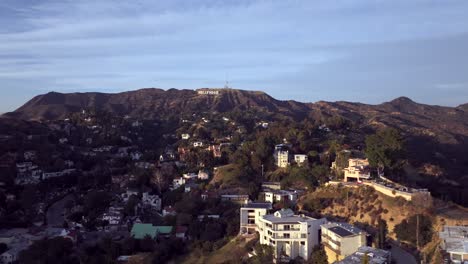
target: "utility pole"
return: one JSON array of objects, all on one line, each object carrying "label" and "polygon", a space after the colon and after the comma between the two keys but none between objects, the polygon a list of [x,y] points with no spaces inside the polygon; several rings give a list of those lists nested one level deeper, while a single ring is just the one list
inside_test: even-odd
[{"label": "utility pole", "polygon": [[262,169],[262,180],[264,180],[264,165],[263,164],[261,165]]},{"label": "utility pole", "polygon": [[416,225],[417,223],[416,230],[416,245],[419,252],[419,214],[415,215],[417,216],[417,221]]}]

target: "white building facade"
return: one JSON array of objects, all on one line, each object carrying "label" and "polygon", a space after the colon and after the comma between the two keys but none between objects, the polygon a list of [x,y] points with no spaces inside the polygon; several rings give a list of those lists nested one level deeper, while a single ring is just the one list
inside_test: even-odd
[{"label": "white building facade", "polygon": [[291,260],[297,257],[301,257],[306,260],[308,260],[312,252],[314,246],[319,245],[320,241],[320,226],[328,221],[325,218],[317,219],[301,215],[294,215],[293,211],[289,209],[283,209],[272,214],[263,216],[259,219],[258,226],[260,237],[260,243],[264,245],[271,245],[274,249],[274,255],[276,259]]}]

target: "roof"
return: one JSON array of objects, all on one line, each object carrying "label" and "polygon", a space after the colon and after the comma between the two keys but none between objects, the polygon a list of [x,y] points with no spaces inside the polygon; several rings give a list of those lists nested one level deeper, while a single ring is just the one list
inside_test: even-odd
[{"label": "roof", "polygon": [[155,229],[156,227],[157,234],[170,234],[172,231],[173,227],[171,226],[156,226]]},{"label": "roof", "polygon": [[443,231],[439,233],[439,237],[443,240],[443,247],[446,251],[450,252],[459,253],[468,253],[468,227],[460,226],[444,226]]},{"label": "roof", "polygon": [[339,226],[334,227],[328,229],[341,237],[345,237],[354,235],[353,233]]},{"label": "roof", "polygon": [[242,206],[242,208],[262,209],[272,209],[272,204],[268,202],[264,203],[265,202],[252,202],[254,203],[249,203]]},{"label": "roof", "polygon": [[358,249],[358,251],[338,262],[335,263],[338,264],[361,264],[365,254],[367,254],[369,262],[369,264],[384,264],[388,263],[388,260],[390,256],[390,252],[385,250],[379,249],[374,248],[366,246],[363,246]]},{"label": "roof", "polygon": [[327,223],[329,224],[322,225],[322,227],[327,229],[341,237],[353,236],[358,234],[362,232],[362,230],[348,223]]},{"label": "roof", "polygon": [[282,210],[275,212],[275,214],[264,215],[262,218],[267,221],[271,222],[272,223],[290,223],[288,224],[295,223],[304,222],[316,220],[318,219],[302,215],[294,215],[291,209],[282,209]]},{"label": "roof", "polygon": [[133,225],[131,232],[131,236],[132,236],[136,239],[142,239],[146,236],[148,235],[152,238],[155,238],[157,234],[158,230],[157,227],[156,227],[151,224],[147,224],[137,223]]}]

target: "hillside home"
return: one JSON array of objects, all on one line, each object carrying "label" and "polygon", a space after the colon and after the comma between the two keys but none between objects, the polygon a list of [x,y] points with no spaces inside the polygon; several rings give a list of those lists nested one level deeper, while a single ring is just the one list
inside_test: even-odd
[{"label": "hillside home", "polygon": [[249,201],[249,197],[248,195],[236,194],[223,194],[225,195],[221,195],[221,200],[224,201],[228,201],[239,204],[244,204]]},{"label": "hillside home", "polygon": [[257,225],[260,218],[268,213],[272,208],[272,203],[249,202],[243,205],[240,209],[240,234],[252,234],[259,231]]},{"label": "hillside home", "polygon": [[267,190],[263,192],[265,201],[270,203],[283,202],[294,202],[298,199],[299,193],[298,191],[294,190]]},{"label": "hillside home", "polygon": [[442,242],[440,247],[450,255],[450,260],[455,263],[464,263],[468,262],[468,227],[464,226],[444,226],[443,231],[439,232],[439,236]]},{"label": "hillside home", "polygon": [[186,179],[182,177],[176,177],[178,178],[174,178],[173,181],[172,186],[173,184],[172,188],[175,189],[176,189],[180,187],[186,183]]},{"label": "hillside home", "polygon": [[197,141],[193,142],[193,147],[203,147],[203,142],[201,141]]},{"label": "hillside home", "polygon": [[371,175],[370,174],[370,170],[369,163],[367,159],[359,159],[355,158],[353,159],[349,159],[349,163],[348,167],[343,169],[344,175],[344,181],[347,182],[351,180],[355,180],[359,182],[363,179],[369,179]]},{"label": "hillside home", "polygon": [[209,175],[206,171],[200,170],[198,173],[198,179],[201,180],[207,180],[209,179]]},{"label": "hillside home", "polygon": [[328,223],[321,226],[321,233],[322,241],[330,263],[341,260],[352,254],[358,250],[360,246],[366,246],[366,236],[367,234],[363,231],[347,223]]},{"label": "hillside home", "polygon": [[188,140],[190,138],[190,134],[182,134],[181,137],[181,139],[186,140]]},{"label": "hillside home", "polygon": [[295,163],[299,165],[300,166],[306,163],[308,159],[308,156],[304,154],[296,154],[295,153],[294,158]]},{"label": "hillside home", "polygon": [[153,210],[159,211],[160,209],[161,211],[161,200],[159,196],[157,195],[151,195],[147,192],[146,192],[142,194],[142,203],[144,207],[149,207]]},{"label": "hillside home", "polygon": [[260,240],[260,244],[265,245],[271,245],[274,249],[274,256],[281,261],[288,261],[300,257],[308,261],[314,246],[319,245],[320,241],[320,226],[326,222],[325,218],[321,219],[317,219],[302,215],[295,215],[291,209],[282,209],[273,214],[265,215],[259,218],[258,225]]}]

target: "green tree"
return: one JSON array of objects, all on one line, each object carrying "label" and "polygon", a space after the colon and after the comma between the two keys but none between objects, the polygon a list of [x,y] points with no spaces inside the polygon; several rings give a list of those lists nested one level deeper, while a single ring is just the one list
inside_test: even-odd
[{"label": "green tree", "polygon": [[272,247],[267,245],[256,244],[256,246],[254,247],[256,254],[254,257],[250,258],[248,263],[255,264],[273,263],[274,252]]},{"label": "green tree", "polygon": [[386,236],[388,231],[387,229],[387,225],[386,221],[381,218],[378,221],[378,227],[376,239],[376,244],[377,248],[384,249],[386,241]]},{"label": "green tree", "polygon": [[78,264],[79,262],[78,258],[73,254],[73,244],[71,240],[64,238],[60,237],[56,237],[56,238],[40,240],[35,242],[27,249],[21,252],[19,256],[19,263],[28,264],[65,263],[74,264]]},{"label": "green tree", "polygon": [[366,146],[365,153],[368,159],[371,166],[375,168],[383,168],[393,170],[401,168],[401,159],[403,158],[404,148],[404,143],[402,137],[398,131],[394,129],[388,128],[390,129],[379,130],[376,134],[366,137]]},{"label": "green tree", "polygon": [[[394,230],[399,240],[407,241],[411,243],[415,246],[421,247],[425,245],[431,241],[433,233],[432,220],[430,217],[422,214],[414,215],[407,219],[404,219],[402,222],[395,226]],[[417,245],[417,238],[419,238],[419,245]]]},{"label": "green tree", "polygon": [[328,259],[325,251],[322,244],[314,247],[311,255],[309,259],[308,263],[319,264],[328,264]]}]

